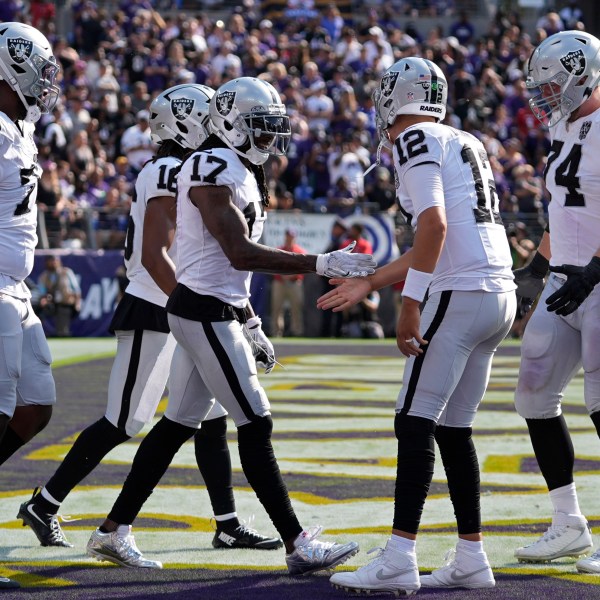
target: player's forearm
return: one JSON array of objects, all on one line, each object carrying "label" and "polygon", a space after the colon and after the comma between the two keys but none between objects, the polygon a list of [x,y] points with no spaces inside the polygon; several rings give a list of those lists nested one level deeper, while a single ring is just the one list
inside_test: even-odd
[{"label": "player's forearm", "polygon": [[420,215],[413,245],[412,261],[410,267],[417,271],[428,273],[432,273],[439,259],[444,244],[446,233],[446,225],[444,213],[441,209],[431,208]]},{"label": "player's forearm", "polygon": [[145,255],[142,260],[142,263],[152,278],[162,291],[169,296],[177,285],[175,274],[175,266],[165,253],[160,255]]},{"label": "player's forearm", "polygon": [[367,277],[373,291],[376,291],[398,282],[405,280],[409,268],[411,263],[412,249],[411,249],[395,260],[377,269],[374,274]]}]

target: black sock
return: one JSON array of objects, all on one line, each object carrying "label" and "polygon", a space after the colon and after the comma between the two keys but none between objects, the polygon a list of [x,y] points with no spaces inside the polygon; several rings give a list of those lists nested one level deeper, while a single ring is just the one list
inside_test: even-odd
[{"label": "black sock", "polygon": [[418,530],[424,503],[428,493],[433,474],[435,458],[435,444],[434,439],[435,421],[419,417],[396,414],[395,423],[395,431],[398,442],[398,457],[393,528],[403,531],[416,534]]},{"label": "black sock", "polygon": [[478,460],[472,438],[472,429],[441,426],[437,425],[435,434],[447,478],[450,496],[454,509],[459,534],[481,533],[480,488],[480,477]]},{"label": "black sock", "polygon": [[597,432],[597,434],[600,438],[600,411],[591,414],[590,417],[593,422]]},{"label": "black sock", "polygon": [[71,490],[83,480],[87,475],[93,471],[109,451],[130,438],[127,434],[116,427],[104,417],[83,430],[54,474],[45,486],[49,494],[56,500],[62,503]]},{"label": "black sock", "polygon": [[563,415],[548,419],[526,419],[533,448],[540,470],[545,479],[550,491],[573,483],[574,450],[571,438]]},{"label": "black sock", "polygon": [[20,448],[25,444],[25,441],[20,438],[14,431],[9,424],[6,429],[3,437],[0,443],[0,465],[2,464]]},{"label": "black sock", "polygon": [[39,510],[41,512],[52,515],[57,514],[60,505],[52,502],[46,499],[39,493],[33,497],[33,503]]},{"label": "black sock", "polygon": [[229,519],[221,521],[216,521],[217,531],[234,531],[241,525],[237,517],[234,517]]},{"label": "black sock", "polygon": [[214,515],[226,515],[236,511],[233,489],[230,452],[227,443],[227,418],[223,417],[202,422],[201,428],[196,434],[194,439],[196,460],[209,494]]},{"label": "black sock", "polygon": [[107,518],[119,524],[132,524],[146,501],[166,471],[176,453],[186,441],[192,437],[197,430],[171,421],[163,416],[142,441],[134,458],[131,469],[122,489]]},{"label": "black sock", "polygon": [[260,501],[269,515],[275,527],[284,541],[295,538],[301,533],[302,529],[294,512],[274,454],[270,438],[272,429],[272,419],[268,417],[258,417],[252,422],[238,428],[238,439],[240,458],[245,475]]}]

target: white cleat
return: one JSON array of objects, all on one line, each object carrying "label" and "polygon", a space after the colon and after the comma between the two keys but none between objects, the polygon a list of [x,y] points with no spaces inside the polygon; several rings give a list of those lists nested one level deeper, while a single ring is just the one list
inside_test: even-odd
[{"label": "white cleat", "polygon": [[369,551],[369,554],[378,550],[377,556],[368,564],[353,572],[347,572],[335,573],[330,579],[331,584],[348,592],[364,592],[368,595],[372,592],[390,592],[396,596],[405,595],[411,595],[417,592],[420,587],[418,568],[415,554],[401,551],[391,548],[389,541],[385,549],[377,548]]},{"label": "white cleat", "polygon": [[[116,531],[104,533],[97,528],[92,534],[88,542],[86,550],[88,555],[95,558],[100,561],[106,561],[111,562],[120,566],[132,568],[149,568],[162,569],[162,562],[144,558],[137,546],[133,535],[131,532],[131,526],[128,526],[128,530],[120,532]],[[122,525],[119,529],[126,527]]]},{"label": "white cleat", "polygon": [[495,580],[485,552],[481,555],[469,553],[457,547],[457,549],[451,549],[446,555],[446,565],[439,569],[435,570],[429,575],[420,576],[421,587],[450,588],[467,588],[471,589],[486,588],[491,588],[495,586]]},{"label": "white cleat", "polygon": [[323,529],[320,525],[303,531],[303,543],[296,547],[294,551],[286,556],[286,562],[290,575],[307,575],[318,571],[332,569],[341,564],[356,554],[359,550],[359,545],[352,541],[345,544],[340,544],[333,542],[324,542],[317,539]]},{"label": "white cleat", "polygon": [[583,573],[596,574],[600,574],[600,550],[596,550],[591,556],[578,560],[576,564],[577,571]]},{"label": "white cleat", "polygon": [[551,527],[535,542],[526,546],[518,548],[515,552],[515,556],[520,562],[541,563],[564,557],[573,557],[578,558],[588,553],[593,547],[593,543],[590,530],[585,517],[578,515],[561,515],[554,519]]}]

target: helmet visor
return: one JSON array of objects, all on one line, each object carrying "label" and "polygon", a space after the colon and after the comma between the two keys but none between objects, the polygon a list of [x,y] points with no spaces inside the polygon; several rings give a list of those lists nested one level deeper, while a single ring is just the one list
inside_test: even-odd
[{"label": "helmet visor", "polygon": [[529,101],[529,105],[534,115],[545,125],[550,127],[558,123],[561,119],[570,114],[570,103],[563,93],[563,87],[565,82],[565,78],[564,74],[560,73],[553,78],[547,81],[540,83],[536,83],[530,77],[526,84],[532,95]]},{"label": "helmet visor", "polygon": [[253,141],[254,146],[260,151],[275,155],[285,155],[288,148],[291,136],[291,130],[289,116],[282,114],[246,114],[244,118],[245,125]]},{"label": "helmet visor", "polygon": [[38,106],[44,114],[50,112],[55,105],[59,97],[60,89],[55,83],[56,78],[60,70],[60,68],[53,56],[48,59],[36,54],[31,57],[31,62],[37,74],[37,78],[32,84],[27,95],[34,98]]}]

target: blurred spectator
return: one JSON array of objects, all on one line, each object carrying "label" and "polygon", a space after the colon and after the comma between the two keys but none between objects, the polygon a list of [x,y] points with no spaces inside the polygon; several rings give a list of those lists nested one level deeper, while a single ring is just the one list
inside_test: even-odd
[{"label": "blurred spectator", "polygon": [[341,217],[346,217],[354,213],[357,205],[357,198],[355,192],[350,187],[348,177],[344,175],[339,175],[327,195],[327,212],[335,214]]},{"label": "blurred spectator", "polygon": [[325,94],[326,86],[325,81],[319,80],[312,84],[310,89],[312,93],[307,99],[305,105],[305,112],[307,116],[310,129],[322,128],[326,130],[330,127],[334,109],[334,104],[332,99]]},{"label": "blurred spectator", "polygon": [[[303,275],[299,274],[289,275],[278,275],[273,276],[271,291],[271,335],[277,337],[283,336],[285,332],[285,308],[289,305],[290,317],[290,326],[289,331],[292,336],[299,337],[303,335],[304,329],[303,316],[304,296]],[[278,248],[291,252],[302,254],[307,254],[306,250],[296,243],[297,231],[289,227],[285,232],[284,243]]]},{"label": "blurred spectator", "polygon": [[373,250],[372,244],[362,236],[364,229],[363,225],[359,223],[354,223],[349,227],[348,236],[346,240],[341,243],[341,248],[345,248],[354,241],[356,242],[353,252],[372,254]]},{"label": "blurred spectator", "polygon": [[135,173],[139,173],[144,164],[153,157],[156,147],[151,138],[149,123],[149,114],[148,110],[140,110],[136,116],[138,122],[124,131],[121,140],[121,149],[123,153],[127,158],[131,168]]},{"label": "blurred spectator", "polygon": [[365,194],[366,200],[370,203],[376,204],[379,211],[393,213],[397,209],[395,185],[390,172],[386,167],[377,167],[375,171],[374,177],[372,181],[366,185]]},{"label": "blurred spectator", "polygon": [[[322,311],[321,332],[321,337],[333,337],[337,338],[341,337],[343,318],[343,312],[333,312],[331,309]],[[341,248],[348,232],[348,228],[344,220],[337,217],[332,226],[330,243],[324,251],[324,253],[332,252]],[[322,292],[323,294],[329,291],[331,287],[327,278],[322,278]]]},{"label": "blurred spectator", "polygon": [[384,339],[384,332],[377,313],[380,302],[380,297],[379,292],[373,291],[366,297],[357,304],[344,311],[344,323],[342,327],[342,336],[353,338],[369,338]]},{"label": "blurred spectator", "polygon": [[450,35],[454,36],[462,46],[467,46],[472,43],[475,31],[474,25],[470,22],[468,14],[466,11],[461,11],[459,15],[459,19],[450,26]]},{"label": "blurred spectator", "polygon": [[78,315],[81,307],[81,291],[76,276],[70,268],[63,266],[59,257],[54,255],[48,255],[45,261],[45,268],[40,275],[37,283],[40,294],[40,307],[45,318],[52,316],[57,337],[67,337],[71,335],[70,328],[72,318]]},{"label": "blurred spectator", "polygon": [[583,12],[579,6],[579,2],[576,0],[570,0],[567,5],[560,10],[559,15],[566,29],[573,30],[578,28],[578,24],[583,22]]}]

